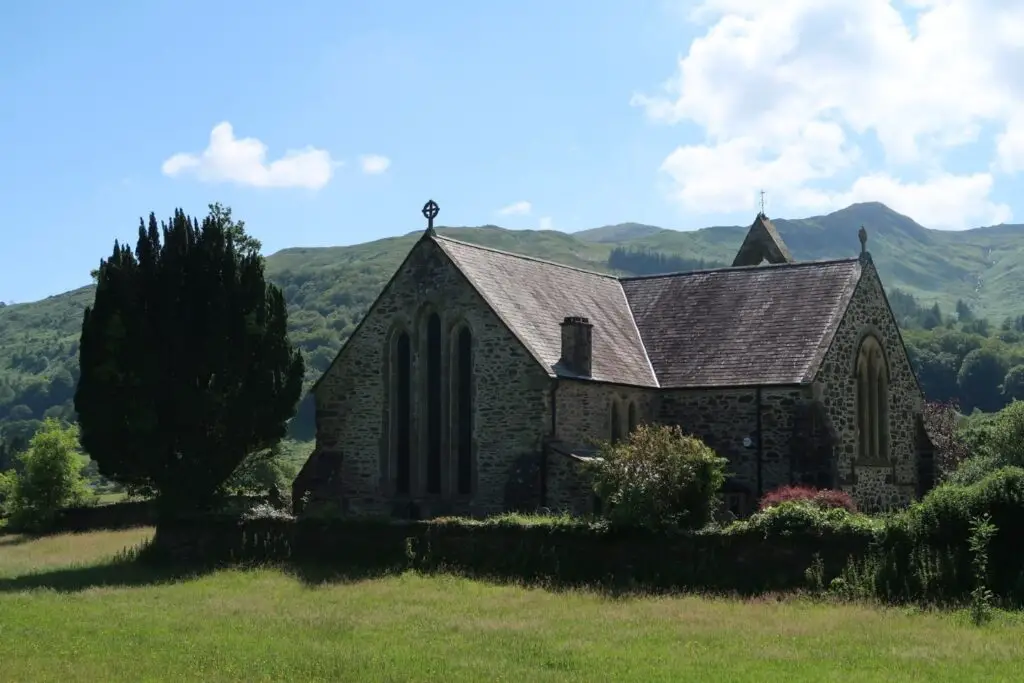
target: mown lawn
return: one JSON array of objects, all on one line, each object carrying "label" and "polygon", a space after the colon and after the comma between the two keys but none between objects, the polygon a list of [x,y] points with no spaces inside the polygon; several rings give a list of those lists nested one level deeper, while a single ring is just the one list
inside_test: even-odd
[{"label": "mown lawn", "polygon": [[972,626],[965,615],[815,604],[798,599],[745,601],[691,597],[611,598],[585,592],[552,592],[451,578],[429,578],[410,574],[383,578],[326,582],[271,569],[220,572],[196,577],[171,577],[111,563],[106,559],[149,536],[145,530],[56,536],[34,541],[0,536],[0,681],[442,681],[787,681],[1019,681],[1024,651],[1024,619],[1004,614],[982,629]]}]

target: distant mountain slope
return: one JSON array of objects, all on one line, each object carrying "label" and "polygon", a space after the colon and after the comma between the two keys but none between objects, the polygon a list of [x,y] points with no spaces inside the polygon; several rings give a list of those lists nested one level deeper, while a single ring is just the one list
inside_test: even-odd
[{"label": "distant mountain slope", "polygon": [[[959,298],[968,302],[977,314],[997,321],[1024,311],[1024,225],[1003,225],[958,232],[932,231],[878,203],[864,203],[827,215],[798,220],[775,219],[775,223],[797,260],[849,257],[858,253],[857,229],[863,224],[869,232],[868,245],[887,289],[899,288],[916,296],[923,305],[937,302],[948,312]],[[306,355],[310,382],[323,371],[420,234],[414,233],[347,247],[285,249],[267,257],[267,276],[282,288],[289,304],[291,335]],[[0,425],[6,420],[40,419],[45,414],[67,414],[76,376],[77,344],[82,312],[93,296],[89,286],[32,303],[0,306]],[[614,249],[661,254],[663,263],[730,263],[744,236],[746,226],[714,227],[685,232],[629,223],[569,234],[553,231],[512,231],[493,226],[438,229],[442,233],[458,239],[609,273],[609,257]],[[615,261],[622,264],[643,261],[635,258]]]},{"label": "distant mountain slope", "polygon": [[571,233],[572,237],[586,242],[605,243],[616,243],[645,238],[666,230],[659,227],[634,223],[623,223],[625,224],[612,225],[589,229]]}]

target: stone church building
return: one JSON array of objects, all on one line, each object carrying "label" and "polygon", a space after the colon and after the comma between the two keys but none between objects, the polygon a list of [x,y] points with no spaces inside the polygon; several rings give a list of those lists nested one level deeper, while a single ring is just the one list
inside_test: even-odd
[{"label": "stone church building", "polygon": [[294,500],[333,505],[347,513],[426,517],[448,514],[484,515],[508,510],[547,508],[587,514],[599,504],[579,471],[579,463],[595,455],[594,440],[619,440],[640,422],[673,424],[699,437],[730,463],[724,503],[739,516],[753,511],[761,495],[789,482],[848,490],[863,510],[900,506],[932,485],[932,448],[921,421],[923,396],[861,230],[860,257],[796,263],[768,217],[758,214],[729,268],[650,276],[616,277],[462,242],[426,230],[315,387],[317,447],[295,481]]}]

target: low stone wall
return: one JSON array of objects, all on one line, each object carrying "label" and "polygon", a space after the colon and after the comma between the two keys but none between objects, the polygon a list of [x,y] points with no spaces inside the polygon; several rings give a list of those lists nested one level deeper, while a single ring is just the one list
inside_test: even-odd
[{"label": "low stone wall", "polygon": [[411,569],[426,571],[452,571],[474,576],[562,584],[721,591],[747,593],[794,589],[806,585],[805,572],[819,556],[828,574],[836,574],[851,557],[866,553],[868,540],[857,536],[778,539],[768,540],[756,534],[666,534],[614,532],[601,528],[453,523],[259,520],[245,522],[203,519],[159,526],[151,555],[164,561],[215,563],[254,562],[314,563],[339,570],[380,571]]}]

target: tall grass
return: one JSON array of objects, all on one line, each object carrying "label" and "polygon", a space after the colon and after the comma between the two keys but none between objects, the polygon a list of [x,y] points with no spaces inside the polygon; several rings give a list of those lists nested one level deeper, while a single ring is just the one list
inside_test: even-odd
[{"label": "tall grass", "polygon": [[196,577],[169,577],[108,559],[148,537],[146,529],[59,536],[33,540],[0,538],[0,679],[7,681],[532,681],[973,681],[1019,681],[1019,662],[1024,655],[1024,620],[998,612],[984,628],[971,627],[969,612],[943,613],[906,609],[879,609],[861,604],[829,605],[798,599],[726,600],[693,596],[616,599],[585,591],[556,592],[442,576],[426,577],[410,573],[365,580],[341,577],[315,579],[274,568],[223,571]]}]

